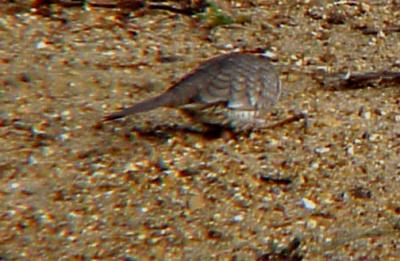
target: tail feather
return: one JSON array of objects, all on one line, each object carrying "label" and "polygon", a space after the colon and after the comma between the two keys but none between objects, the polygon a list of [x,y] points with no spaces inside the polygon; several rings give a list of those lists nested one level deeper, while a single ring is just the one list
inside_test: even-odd
[{"label": "tail feather", "polygon": [[149,111],[163,106],[168,106],[171,104],[172,100],[173,97],[167,92],[160,95],[135,104],[132,106],[106,116],[103,119],[103,121],[109,121],[121,118],[126,116],[132,114]]}]

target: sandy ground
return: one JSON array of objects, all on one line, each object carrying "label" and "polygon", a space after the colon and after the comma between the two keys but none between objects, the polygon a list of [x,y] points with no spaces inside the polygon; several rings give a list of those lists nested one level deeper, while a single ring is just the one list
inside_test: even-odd
[{"label": "sandy ground", "polygon": [[[51,5],[44,16],[16,3],[0,2],[0,260],[275,260],[400,260],[400,85],[378,82],[368,88],[334,91],[326,89],[312,78],[315,71],[339,71],[400,70],[400,33],[392,29],[400,25],[399,1],[337,1],[254,1],[246,7],[233,6],[224,10],[236,23],[212,27],[207,19],[200,21],[192,17],[165,11],[149,10],[132,13],[123,19],[117,9]],[[301,121],[244,135],[225,133],[215,137],[184,131],[180,127],[190,124],[173,110],[162,109],[102,125],[98,123],[105,114],[160,92],[204,60],[215,55],[236,50],[250,50],[264,48],[281,70],[284,94],[278,106],[268,115],[272,122],[302,111],[309,114],[308,129]]]}]

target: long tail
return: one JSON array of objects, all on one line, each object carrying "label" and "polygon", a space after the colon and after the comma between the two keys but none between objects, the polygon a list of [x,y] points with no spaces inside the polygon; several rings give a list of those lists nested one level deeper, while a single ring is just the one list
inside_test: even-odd
[{"label": "long tail", "polygon": [[109,121],[124,117],[128,115],[143,112],[148,111],[164,106],[169,106],[172,102],[174,97],[170,94],[172,93],[165,92],[165,93],[155,97],[147,99],[132,106],[124,109],[118,112],[113,113],[104,117],[102,121]]}]

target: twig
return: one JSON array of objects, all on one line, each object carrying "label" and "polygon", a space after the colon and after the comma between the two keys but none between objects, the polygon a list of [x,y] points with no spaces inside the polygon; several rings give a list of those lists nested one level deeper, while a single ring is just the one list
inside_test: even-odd
[{"label": "twig", "polygon": [[367,25],[357,25],[352,28],[360,30],[363,34],[368,35],[376,35],[382,32],[386,34],[391,33],[396,33],[400,32],[400,25],[394,25],[388,26],[384,28],[378,28]]},{"label": "twig", "polygon": [[395,83],[400,83],[400,72],[383,70],[381,71],[361,72],[353,73],[348,72],[344,73],[328,74],[318,80],[324,87],[336,89],[348,88],[353,89],[362,88],[368,86],[377,81],[384,84]]}]

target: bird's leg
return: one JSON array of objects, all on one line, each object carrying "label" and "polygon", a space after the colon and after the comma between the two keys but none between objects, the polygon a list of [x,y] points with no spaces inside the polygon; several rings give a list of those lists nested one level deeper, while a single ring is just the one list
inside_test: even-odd
[{"label": "bird's leg", "polygon": [[261,119],[257,119],[257,122],[255,127],[256,129],[273,128],[278,128],[290,123],[304,119],[304,123],[303,127],[306,133],[308,131],[309,125],[308,114],[305,112],[299,112],[301,113],[297,113],[285,119],[275,123],[268,125],[267,125],[265,120]]}]

